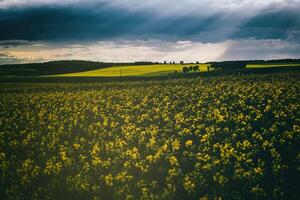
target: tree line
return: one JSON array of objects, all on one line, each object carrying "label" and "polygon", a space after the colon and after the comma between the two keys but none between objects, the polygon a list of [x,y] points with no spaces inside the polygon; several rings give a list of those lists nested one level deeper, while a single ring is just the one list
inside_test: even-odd
[{"label": "tree line", "polygon": [[199,72],[200,70],[199,66],[197,65],[193,66],[187,66],[183,67],[183,70],[182,68],[183,73],[195,72]]}]

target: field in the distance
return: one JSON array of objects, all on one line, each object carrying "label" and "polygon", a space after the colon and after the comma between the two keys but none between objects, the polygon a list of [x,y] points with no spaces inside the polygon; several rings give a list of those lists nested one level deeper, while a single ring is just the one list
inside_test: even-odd
[{"label": "field in the distance", "polygon": [[[200,67],[200,72],[207,72],[208,70],[207,68],[208,64],[187,64],[183,65],[177,64],[158,64],[154,65],[149,65],[127,66],[115,66],[82,72],[68,73],[56,75],[50,75],[56,77],[118,77],[123,76],[121,77],[134,76],[144,77],[157,76],[165,76],[173,74],[177,71],[177,73],[182,73],[182,68],[185,67],[197,65]],[[245,67],[248,69],[253,69],[272,68],[277,67],[275,68],[296,67],[300,67],[300,64],[276,63],[274,64],[249,64]]]},{"label": "field in the distance", "polygon": [[207,64],[188,64],[184,65],[176,64],[158,64],[156,65],[150,65],[128,66],[116,66],[99,69],[89,71],[74,73],[72,73],[57,75],[56,76],[81,77],[86,77],[103,76],[107,77],[126,76],[163,76],[167,75],[172,74],[176,71],[181,74],[183,66],[193,66],[198,65],[200,68],[200,72],[204,72],[207,71]]},{"label": "field in the distance", "polygon": [[[136,77],[143,78],[152,78],[174,76],[176,71],[179,75],[183,73],[183,67],[195,66],[196,65],[200,66],[200,71],[199,75],[206,75],[208,64],[204,63],[200,64],[193,63],[181,65],[182,64],[155,64],[150,62],[148,63],[108,63],[88,61],[72,60],[67,60],[65,61],[53,61],[42,63],[30,63],[6,65],[0,65],[0,78],[4,79],[7,78],[37,78],[42,79],[50,77],[51,78],[63,78],[67,77],[74,78],[86,77],[95,78],[117,78],[121,77],[130,78]],[[290,69],[293,70],[300,67],[300,60],[295,59],[293,60],[288,60],[250,61],[230,61],[218,62],[219,67],[215,67],[220,71],[237,71],[237,70],[249,72],[255,72],[255,69],[259,71],[276,69],[277,70],[282,69],[285,71]],[[247,64],[247,68],[244,68],[245,64]]]},{"label": "field in the distance", "polygon": [[247,65],[247,69],[251,69],[264,68],[273,68],[278,67],[276,68],[281,67],[300,67],[300,63],[276,63],[272,64],[251,64]]}]

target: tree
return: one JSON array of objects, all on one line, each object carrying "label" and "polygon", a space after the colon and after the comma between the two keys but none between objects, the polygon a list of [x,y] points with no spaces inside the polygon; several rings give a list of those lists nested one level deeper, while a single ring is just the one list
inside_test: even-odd
[{"label": "tree", "polygon": [[207,71],[210,71],[210,65],[207,65]]},{"label": "tree", "polygon": [[183,67],[183,73],[188,73],[189,72],[189,68],[187,67]]}]

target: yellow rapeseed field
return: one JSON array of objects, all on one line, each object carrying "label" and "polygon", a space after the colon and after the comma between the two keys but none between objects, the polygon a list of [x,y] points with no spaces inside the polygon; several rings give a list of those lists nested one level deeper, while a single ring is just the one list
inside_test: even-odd
[{"label": "yellow rapeseed field", "polygon": [[101,199],[105,200],[122,199],[198,199],[299,199],[300,157],[300,74],[295,72],[269,75],[227,76],[216,78],[197,78],[156,81],[96,83],[92,84],[13,85],[0,87],[0,199]]},{"label": "yellow rapeseed field", "polygon": [[157,64],[153,65],[149,65],[127,66],[116,66],[99,69],[88,71],[72,73],[56,75],[50,75],[53,77],[105,77],[136,76],[148,77],[151,76],[162,76],[171,75],[175,73],[175,71],[178,73],[182,73],[182,71],[183,67],[187,66],[195,66],[195,65],[199,66],[200,73],[201,72],[206,72],[207,70],[207,64],[192,64],[188,65],[174,64]]}]

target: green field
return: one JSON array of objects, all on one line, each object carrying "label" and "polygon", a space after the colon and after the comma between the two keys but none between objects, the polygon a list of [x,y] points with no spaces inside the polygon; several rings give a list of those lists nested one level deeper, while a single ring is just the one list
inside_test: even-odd
[{"label": "green field", "polygon": [[252,69],[263,68],[267,68],[282,67],[300,67],[300,63],[291,64],[285,63],[278,63],[274,64],[251,64],[247,65],[247,69]]},{"label": "green field", "polygon": [[[185,66],[193,66],[197,64],[186,65],[174,64],[159,64],[157,65],[151,65],[129,66],[119,66],[111,67],[100,69],[88,71],[75,73],[71,73],[58,75],[53,75],[56,76],[60,76],[77,77],[75,76],[82,77],[93,77],[102,76],[107,77],[128,76],[164,76],[170,74],[174,74],[175,71],[179,72],[178,73],[182,72],[182,68]],[[207,65],[205,64],[200,64],[200,71],[203,72],[207,71]]]}]

